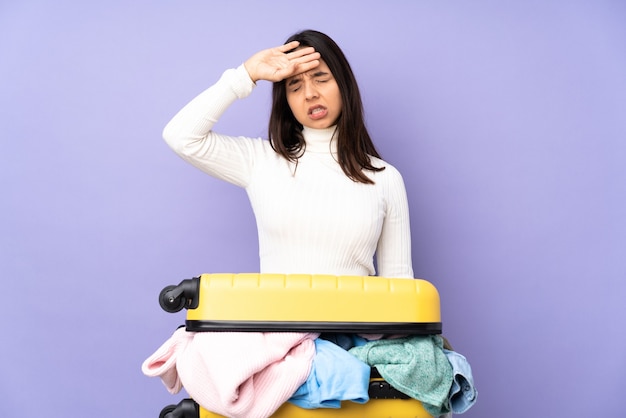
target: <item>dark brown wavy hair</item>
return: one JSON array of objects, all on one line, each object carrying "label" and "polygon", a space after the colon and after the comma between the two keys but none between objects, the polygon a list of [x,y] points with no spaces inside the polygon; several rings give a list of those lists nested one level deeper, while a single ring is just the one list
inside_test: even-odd
[{"label": "dark brown wavy hair", "polygon": [[[312,47],[317,51],[328,66],[338,85],[342,101],[342,108],[337,121],[337,142],[338,162],[345,174],[354,181],[369,184],[375,183],[364,174],[362,170],[381,171],[385,167],[374,167],[371,163],[370,156],[380,157],[365,126],[361,96],[356,80],[349,64],[344,54],[337,44],[328,36],[320,32],[312,30],[305,30],[291,36],[285,43],[300,41],[299,47]],[[274,150],[288,160],[297,163],[298,158],[304,153],[306,145],[302,133],[303,126],[296,120],[288,104],[286,96],[286,80],[273,83],[273,100],[268,132],[271,145]]]}]

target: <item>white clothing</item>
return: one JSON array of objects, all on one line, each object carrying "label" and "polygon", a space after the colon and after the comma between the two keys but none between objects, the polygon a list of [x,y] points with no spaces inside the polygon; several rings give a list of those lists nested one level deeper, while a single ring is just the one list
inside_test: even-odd
[{"label": "white clothing", "polygon": [[239,68],[227,70],[218,82],[191,101],[165,127],[163,136],[172,149],[184,159],[210,175],[242,187],[246,190],[256,218],[258,231],[261,273],[353,275],[364,276],[376,274],[373,258],[377,253],[378,275],[384,277],[413,278],[408,204],[404,184],[400,173],[391,165],[377,158],[371,157],[373,166],[386,166],[381,172],[364,171],[376,184],[365,184],[353,181],[346,176],[337,162],[334,128],[318,130],[304,127],[303,133],[307,148],[296,165],[275,152],[268,141],[260,138],[234,137],[215,133],[212,128],[222,114],[236,99],[245,97],[251,93],[255,85],[242,64]]}]

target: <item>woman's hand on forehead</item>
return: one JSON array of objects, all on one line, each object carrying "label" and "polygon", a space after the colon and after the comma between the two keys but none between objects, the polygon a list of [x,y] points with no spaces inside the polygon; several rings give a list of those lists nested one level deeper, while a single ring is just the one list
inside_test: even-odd
[{"label": "woman's hand on forehead", "polygon": [[244,65],[248,73],[253,81],[264,80],[275,82],[309,71],[319,65],[321,55],[311,47],[306,47],[298,48],[300,42],[295,41],[276,47],[259,51],[247,60]]}]

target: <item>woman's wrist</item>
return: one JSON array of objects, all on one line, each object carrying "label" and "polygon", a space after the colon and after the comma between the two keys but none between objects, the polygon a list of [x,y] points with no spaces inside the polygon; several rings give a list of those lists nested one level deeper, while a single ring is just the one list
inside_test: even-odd
[{"label": "woman's wrist", "polygon": [[254,76],[251,72],[251,66],[249,62],[247,61],[243,63],[243,67],[244,67],[248,75],[252,82],[256,84],[256,83],[258,80],[258,78]]}]

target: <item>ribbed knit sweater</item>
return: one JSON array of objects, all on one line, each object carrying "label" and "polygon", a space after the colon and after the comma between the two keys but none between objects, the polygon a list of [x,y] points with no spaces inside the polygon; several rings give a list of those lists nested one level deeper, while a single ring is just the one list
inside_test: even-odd
[{"label": "ribbed knit sweater", "polygon": [[[235,100],[248,96],[256,86],[243,66],[225,71],[219,81],[192,100],[168,123],[163,132],[164,139],[179,156],[210,175],[244,188],[250,200],[257,222],[261,273],[353,275],[365,276],[377,274],[384,277],[413,278],[408,202],[402,176],[393,166],[377,158],[370,157],[374,166],[385,166],[384,170],[377,172],[365,171],[375,184],[366,184],[355,182],[346,176],[337,162],[335,133],[335,127],[318,130],[305,127],[303,131],[306,148],[296,165],[273,151],[268,140],[257,138],[225,136],[212,131],[213,127],[223,113]],[[374,254],[377,258],[377,273],[374,266]]]}]

